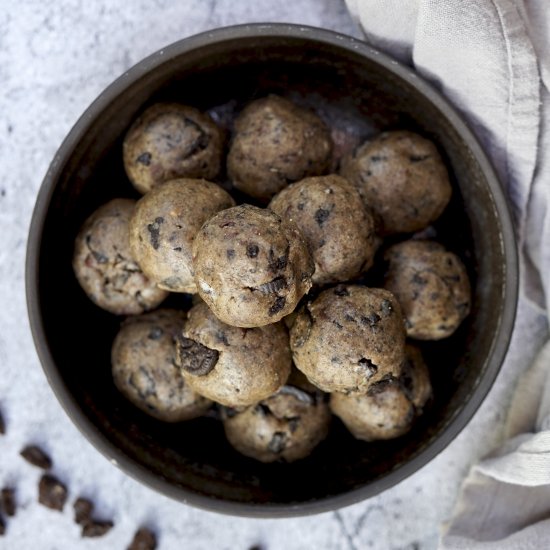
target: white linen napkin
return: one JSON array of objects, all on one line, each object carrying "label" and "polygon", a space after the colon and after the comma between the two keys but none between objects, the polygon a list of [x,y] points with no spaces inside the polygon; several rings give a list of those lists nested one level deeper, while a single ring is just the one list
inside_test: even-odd
[{"label": "white linen napkin", "polygon": [[[519,315],[547,315],[549,302],[550,242],[550,217],[547,213],[550,201],[550,3],[546,0],[346,0],[351,13],[356,17],[370,43],[412,66],[439,89],[463,114],[491,157],[507,194],[517,228],[521,277]],[[550,343],[545,343],[532,367],[526,363],[516,365],[522,371],[508,416],[505,443],[490,456],[472,468],[462,487],[452,519],[443,528],[440,549],[529,549],[550,548],[550,472]],[[538,346],[537,340],[527,338],[515,343],[530,357]]]}]

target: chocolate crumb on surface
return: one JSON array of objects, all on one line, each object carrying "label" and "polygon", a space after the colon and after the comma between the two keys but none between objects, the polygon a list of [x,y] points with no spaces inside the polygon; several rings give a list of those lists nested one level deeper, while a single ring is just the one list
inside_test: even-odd
[{"label": "chocolate crumb on surface", "polygon": [[316,212],[314,216],[316,221],[319,226],[323,226],[323,225],[330,215],[330,211],[326,209],[320,208],[316,211]]},{"label": "chocolate crumb on surface", "polygon": [[20,453],[20,454],[26,461],[35,466],[47,470],[52,467],[52,462],[49,456],[41,449],[37,446],[33,445],[29,445],[24,448]]},{"label": "chocolate crumb on surface", "polygon": [[95,537],[99,537],[105,535],[114,526],[113,522],[109,521],[88,521],[83,525],[82,532],[82,537],[88,537],[90,538]]},{"label": "chocolate crumb on surface", "polygon": [[0,412],[0,433],[1,435],[5,434],[5,425],[3,417],[1,411]]},{"label": "chocolate crumb on surface", "polygon": [[136,158],[136,162],[137,162],[146,166],[149,166],[151,163],[152,154],[148,152],[145,152],[141,154]]},{"label": "chocolate crumb on surface", "polygon": [[15,489],[8,487],[4,487],[1,492],[1,501],[3,510],[7,516],[12,517],[15,515],[16,510]]},{"label": "chocolate crumb on surface", "polygon": [[38,497],[39,503],[54,510],[62,511],[67,499],[67,490],[64,484],[63,484],[56,478],[50,475],[46,474],[42,476],[42,477],[39,483],[39,495]]},{"label": "chocolate crumb on surface", "polygon": [[197,376],[205,376],[215,367],[219,357],[219,351],[211,349],[191,339],[178,334],[178,349],[181,366],[185,371]]},{"label": "chocolate crumb on surface", "polygon": [[82,525],[90,521],[94,506],[91,501],[83,497],[79,497],[73,504],[74,514],[74,519],[75,523]]},{"label": "chocolate crumb on surface", "polygon": [[0,515],[0,536],[3,536],[5,533],[5,524],[3,519]]},{"label": "chocolate crumb on surface", "polygon": [[157,542],[155,534],[147,528],[143,527],[136,532],[134,538],[126,550],[155,550],[157,546]]},{"label": "chocolate crumb on surface", "polygon": [[286,298],[283,296],[278,296],[275,301],[270,307],[268,313],[271,317],[277,313],[283,309],[286,303]]}]

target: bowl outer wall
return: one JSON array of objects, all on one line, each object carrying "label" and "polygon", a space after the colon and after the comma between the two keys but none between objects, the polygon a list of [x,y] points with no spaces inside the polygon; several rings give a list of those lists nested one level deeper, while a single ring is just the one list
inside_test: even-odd
[{"label": "bowl outer wall", "polygon": [[[510,212],[497,176],[478,141],[454,108],[431,86],[410,69],[360,40],[328,30],[289,24],[248,24],[217,29],[186,38],[156,52],[135,65],[105,89],[83,114],[68,134],[56,154],[47,172],[39,192],[29,231],[26,262],[26,290],[28,310],[33,337],[40,360],[49,383],[67,414],[91,443],[111,462],[139,481],[160,492],[179,501],[207,510],[247,517],[288,517],[315,514],[353,504],[384,491],[414,473],[441,452],[463,429],[481,404],[494,382],[507,351],[514,323],[518,292],[518,258]],[[43,326],[38,294],[39,264],[42,230],[56,183],[73,151],[92,122],[112,100],[149,71],[173,58],[215,42],[263,36],[270,37],[309,39],[341,49],[351,51],[383,66],[413,87],[439,109],[469,147],[485,177],[501,223],[501,238],[505,256],[504,283],[502,290],[502,309],[498,313],[499,325],[483,376],[464,407],[452,418],[440,436],[403,466],[366,486],[323,499],[290,505],[273,504],[251,505],[206,497],[170,484],[128,457],[115,446],[109,443],[84,413],[69,391],[56,366],[49,348]]]}]

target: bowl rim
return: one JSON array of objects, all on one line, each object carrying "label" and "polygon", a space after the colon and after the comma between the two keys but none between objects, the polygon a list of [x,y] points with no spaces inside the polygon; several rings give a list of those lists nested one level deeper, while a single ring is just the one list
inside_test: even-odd
[{"label": "bowl rim", "polygon": [[[178,501],[205,510],[236,516],[274,518],[303,516],[336,510],[374,496],[404,480],[428,463],[452,442],[472,418],[492,386],[507,352],[513,328],[518,298],[518,256],[511,214],[500,183],[492,165],[475,136],[458,112],[435,88],[411,69],[357,38],[326,29],[303,25],[282,23],[252,23],[213,29],[179,40],[142,59],[105,88],[77,120],[57,151],[45,175],[36,200],[28,235],[25,271],[26,300],[33,340],[46,377],[55,395],[68,416],[94,448],[121,470],[146,486]],[[43,228],[54,191],[68,159],[95,119],[112,100],[148,72],[173,58],[211,44],[237,39],[259,37],[305,39],[353,52],[383,66],[427,98],[447,119],[455,130],[468,145],[487,181],[494,208],[497,212],[501,223],[501,235],[505,256],[502,306],[498,314],[499,322],[484,376],[472,392],[466,405],[450,419],[437,439],[432,441],[408,462],[368,485],[320,499],[291,504],[266,503],[250,504],[224,500],[200,494],[188,488],[172,485],[123,453],[120,449],[108,441],[85,414],[69,391],[54,361],[46,339],[39,302],[38,282],[39,278],[39,262]]]}]

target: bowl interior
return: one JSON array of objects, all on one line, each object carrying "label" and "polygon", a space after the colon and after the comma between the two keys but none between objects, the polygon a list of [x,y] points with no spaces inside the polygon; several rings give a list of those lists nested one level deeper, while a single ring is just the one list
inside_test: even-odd
[{"label": "bowl interior", "polygon": [[[104,451],[120,460],[132,473],[177,498],[236,513],[266,508],[288,510],[311,503],[330,508],[330,501],[359,490],[362,498],[405,476],[408,467],[438,440],[453,437],[449,429],[489,370],[496,371],[489,361],[501,323],[506,273],[501,221],[485,176],[471,148],[438,107],[394,71],[360,49],[296,32],[281,36],[239,36],[167,49],[165,56],[147,60],[125,80],[118,80],[91,109],[95,115],[68,138],[60,162],[45,184],[53,188],[43,208],[47,210],[38,244],[38,272],[32,275],[36,291],[38,316],[52,360],[44,365],[58,395],[87,433]],[[80,289],[70,268],[74,238],[82,222],[99,205],[114,197],[137,197],[124,173],[121,150],[123,136],[132,120],[147,105],[158,100],[175,100],[209,110],[229,131],[233,117],[248,101],[275,92],[316,109],[332,126],[361,140],[383,129],[409,128],[436,141],[453,177],[454,193],[450,206],[435,227],[437,238],[461,256],[473,278],[473,312],[451,339],[423,345],[433,379],[435,400],[408,435],[393,441],[368,444],[352,438],[336,418],[328,439],[308,458],[297,463],[264,465],[239,455],[226,443],[221,424],[211,417],[174,425],[154,421],[127,402],[115,389],[110,376],[110,347],[121,320],[95,307]],[[169,305],[187,307],[188,296],[171,296]]]}]

